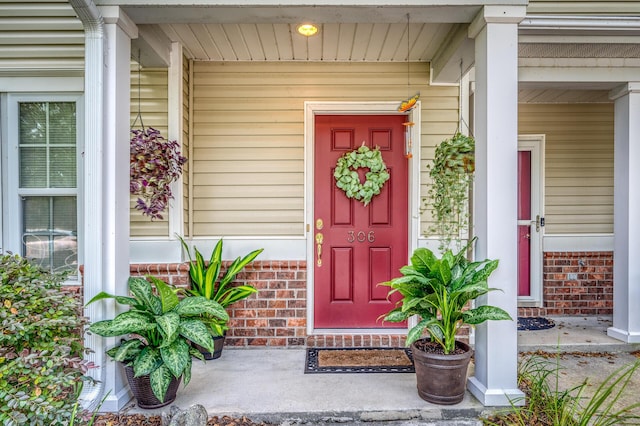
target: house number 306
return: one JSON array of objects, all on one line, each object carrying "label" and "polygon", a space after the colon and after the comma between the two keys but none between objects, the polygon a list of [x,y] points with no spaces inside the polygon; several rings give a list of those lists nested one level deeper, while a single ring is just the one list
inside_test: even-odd
[{"label": "house number 306", "polygon": [[347,231],[348,236],[347,237],[347,242],[352,243],[356,241],[361,243],[367,241],[371,243],[375,241],[375,231],[369,231],[368,233],[364,231],[358,231],[357,233],[354,231]]}]

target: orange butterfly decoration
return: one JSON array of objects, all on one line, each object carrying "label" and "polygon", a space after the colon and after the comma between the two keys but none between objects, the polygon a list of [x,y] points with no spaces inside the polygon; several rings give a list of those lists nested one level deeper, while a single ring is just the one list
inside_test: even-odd
[{"label": "orange butterfly decoration", "polygon": [[417,93],[417,94],[410,98],[406,100],[402,101],[402,102],[398,109],[399,112],[405,112],[411,110],[415,105],[420,96],[420,93]]}]

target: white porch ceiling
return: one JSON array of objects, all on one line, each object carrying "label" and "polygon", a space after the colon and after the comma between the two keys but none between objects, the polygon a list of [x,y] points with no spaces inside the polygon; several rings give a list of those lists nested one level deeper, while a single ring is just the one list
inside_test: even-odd
[{"label": "white porch ceiling", "polygon": [[297,23],[215,23],[165,24],[158,26],[171,41],[182,43],[186,55],[194,60],[217,61],[308,61],[401,62],[407,60],[425,62],[432,60],[455,24],[434,23],[409,24],[408,39],[406,23],[315,23],[319,28],[319,33],[311,37],[304,37],[296,32]]},{"label": "white porch ceiling", "polygon": [[[416,0],[405,0],[402,5],[395,2],[385,1],[345,5],[336,0],[320,0],[314,5],[298,1],[288,5],[286,0],[277,5],[269,1],[240,5],[230,0],[207,1],[203,0],[167,1],[164,5],[154,0],[128,0],[125,5],[121,0],[97,0],[98,5],[119,5],[138,26],[142,37],[134,43],[134,49],[141,48],[144,63],[146,47],[155,42],[156,46],[166,45],[168,41],[181,43],[187,58],[205,61],[249,61],[256,62],[279,61],[348,62],[436,62],[448,44],[466,34],[466,27],[481,9],[483,1],[445,1],[424,3]],[[567,33],[558,34],[553,22],[527,18],[522,26],[519,53],[520,58],[547,58],[547,63],[554,58],[640,58],[636,19],[630,19],[609,23],[607,28],[593,28],[591,22],[577,22],[577,29]],[[608,92],[619,83],[594,85],[588,82],[577,85],[538,84],[527,82],[520,85],[519,97],[522,102],[609,102]],[[319,33],[311,38],[298,35],[296,28],[299,23],[315,23],[319,28]],[[518,0],[504,0],[503,4],[525,3]],[[411,24],[407,29],[407,13]]]}]

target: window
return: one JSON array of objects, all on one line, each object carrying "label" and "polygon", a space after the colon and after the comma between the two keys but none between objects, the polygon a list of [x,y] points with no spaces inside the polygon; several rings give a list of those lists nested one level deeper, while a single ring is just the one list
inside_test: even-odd
[{"label": "window", "polygon": [[72,96],[9,96],[6,105],[8,112],[6,169],[7,190],[3,202],[5,208],[4,221],[4,231],[5,247],[26,257],[53,271],[70,271],[72,276],[76,276],[79,262],[78,238],[79,220],[78,184],[79,168],[79,99]]}]

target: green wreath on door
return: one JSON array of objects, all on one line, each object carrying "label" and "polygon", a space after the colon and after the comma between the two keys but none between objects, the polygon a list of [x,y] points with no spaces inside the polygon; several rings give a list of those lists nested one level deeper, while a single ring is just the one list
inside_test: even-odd
[{"label": "green wreath on door", "polygon": [[[358,200],[367,206],[375,195],[379,195],[385,183],[389,180],[390,175],[378,146],[372,150],[363,144],[357,149],[346,153],[337,160],[334,176],[337,187],[344,191],[345,194],[348,198]],[[369,170],[366,174],[364,183],[360,181],[357,170],[361,168],[365,168]]]}]

